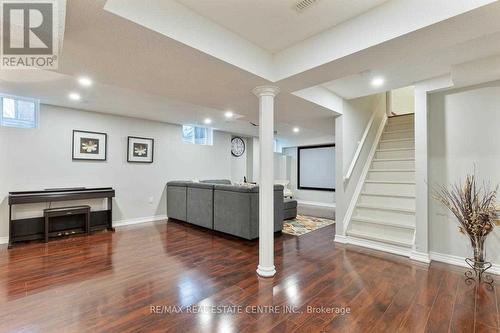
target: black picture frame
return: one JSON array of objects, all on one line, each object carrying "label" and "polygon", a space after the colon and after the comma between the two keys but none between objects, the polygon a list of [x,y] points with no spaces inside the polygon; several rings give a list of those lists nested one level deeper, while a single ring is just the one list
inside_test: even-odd
[{"label": "black picture frame", "polygon": [[[90,131],[82,130],[73,130],[72,133],[72,160],[75,161],[107,161],[107,133]],[[77,134],[78,133],[91,134],[96,135],[100,135],[104,137],[104,157],[102,158],[93,158],[75,157],[75,134]]]},{"label": "black picture frame", "polygon": [[[127,162],[130,163],[143,163],[150,164],[154,162],[154,139],[152,138],[141,137],[133,136],[128,136],[127,139]],[[130,147],[131,143],[134,139],[151,141],[150,142],[151,152],[151,156],[150,160],[137,160],[136,158],[134,161],[130,155]]]},{"label": "black picture frame", "polygon": [[297,147],[297,189],[302,190],[313,190],[318,191],[335,192],[335,188],[331,188],[311,187],[304,187],[299,184],[301,184],[300,179],[300,162],[301,150],[309,149],[322,148],[326,148],[335,147],[335,143],[330,143],[328,144],[315,145],[303,146]]}]

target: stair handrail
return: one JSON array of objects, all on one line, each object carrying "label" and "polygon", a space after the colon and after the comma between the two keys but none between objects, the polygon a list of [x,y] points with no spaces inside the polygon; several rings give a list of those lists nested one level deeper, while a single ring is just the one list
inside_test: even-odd
[{"label": "stair handrail", "polygon": [[362,149],[365,144],[368,133],[369,133],[374,121],[377,112],[373,112],[373,113],[364,131],[363,135],[361,139],[358,143],[358,146],[351,162],[348,170],[344,178],[344,181],[348,181],[350,178],[353,172],[358,160],[361,153]]}]

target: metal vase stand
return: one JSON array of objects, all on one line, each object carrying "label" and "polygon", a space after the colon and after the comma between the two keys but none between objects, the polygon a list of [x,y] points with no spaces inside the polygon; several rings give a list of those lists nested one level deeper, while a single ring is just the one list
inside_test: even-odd
[{"label": "metal vase stand", "polygon": [[484,283],[492,287],[494,282],[493,278],[488,274],[484,273],[492,267],[492,263],[484,260],[485,256],[485,251],[484,244],[486,238],[482,237],[478,239],[471,239],[471,243],[474,250],[474,258],[466,258],[465,260],[471,269],[465,272],[466,282],[470,282],[475,281],[480,283]]}]

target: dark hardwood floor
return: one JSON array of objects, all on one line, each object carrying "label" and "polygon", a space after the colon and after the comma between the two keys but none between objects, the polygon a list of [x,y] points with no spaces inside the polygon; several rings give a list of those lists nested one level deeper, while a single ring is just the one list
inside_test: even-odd
[{"label": "dark hardwood floor", "polygon": [[[255,272],[258,259],[258,243],[242,240],[172,221],[121,228],[115,233],[106,232],[44,243],[31,243],[8,250],[4,246],[0,250],[0,332],[146,332],[150,331],[195,332],[424,332],[497,332],[499,327],[498,304],[500,297],[498,289],[488,290],[485,286],[468,285],[464,282],[463,269],[438,263],[429,266],[417,264],[407,259],[351,246],[342,246],[333,242],[334,230],[332,226],[298,237],[283,234],[275,238],[277,275],[271,279],[260,279]],[[164,313],[175,312],[174,306],[184,306],[183,313]],[[315,307],[315,313],[308,313],[308,307]],[[202,313],[185,313],[189,309]],[[226,313],[217,313],[225,307]],[[350,311],[344,314],[340,310]]]}]

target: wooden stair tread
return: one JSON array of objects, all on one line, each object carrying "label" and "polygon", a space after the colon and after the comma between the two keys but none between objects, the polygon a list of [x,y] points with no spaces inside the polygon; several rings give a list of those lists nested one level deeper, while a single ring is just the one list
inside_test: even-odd
[{"label": "wooden stair tread", "polygon": [[415,150],[415,148],[411,147],[413,148],[390,148],[378,149],[375,151],[380,152],[387,152],[404,151],[408,151]]},{"label": "wooden stair tread", "polygon": [[382,143],[395,142],[412,141],[415,141],[415,138],[404,138],[402,139],[391,139],[381,140],[378,142]]},{"label": "wooden stair tread", "polygon": [[415,158],[391,158],[387,159],[374,159],[371,161],[378,161],[376,162],[383,161],[415,161]]},{"label": "wooden stair tread", "polygon": [[369,172],[415,172],[415,169],[370,169]]},{"label": "wooden stair tread", "polygon": [[360,238],[366,239],[383,243],[387,243],[395,245],[397,245],[405,247],[412,247],[413,245],[411,241],[395,240],[397,239],[389,238],[385,238],[377,236],[371,235],[357,231],[350,230],[347,232],[348,236],[352,236]]},{"label": "wooden stair tread", "polygon": [[382,193],[366,192],[362,192],[359,194],[367,196],[373,196],[390,197],[394,197],[405,198],[414,199],[417,197],[414,195],[409,195],[390,193]]},{"label": "wooden stair tread", "polygon": [[393,227],[398,228],[411,230],[415,230],[415,226],[394,222],[387,221],[383,221],[378,219],[373,219],[356,216],[352,218],[352,221],[356,221],[380,225]]},{"label": "wooden stair tread", "polygon": [[415,213],[415,210],[413,209],[402,208],[387,206],[381,206],[369,204],[359,204],[355,207],[370,209],[374,209],[390,211],[394,211],[408,213]]},{"label": "wooden stair tread", "polygon": [[395,181],[377,180],[366,180],[365,183],[372,183],[389,184],[403,184],[414,185],[417,183],[414,181]]}]

